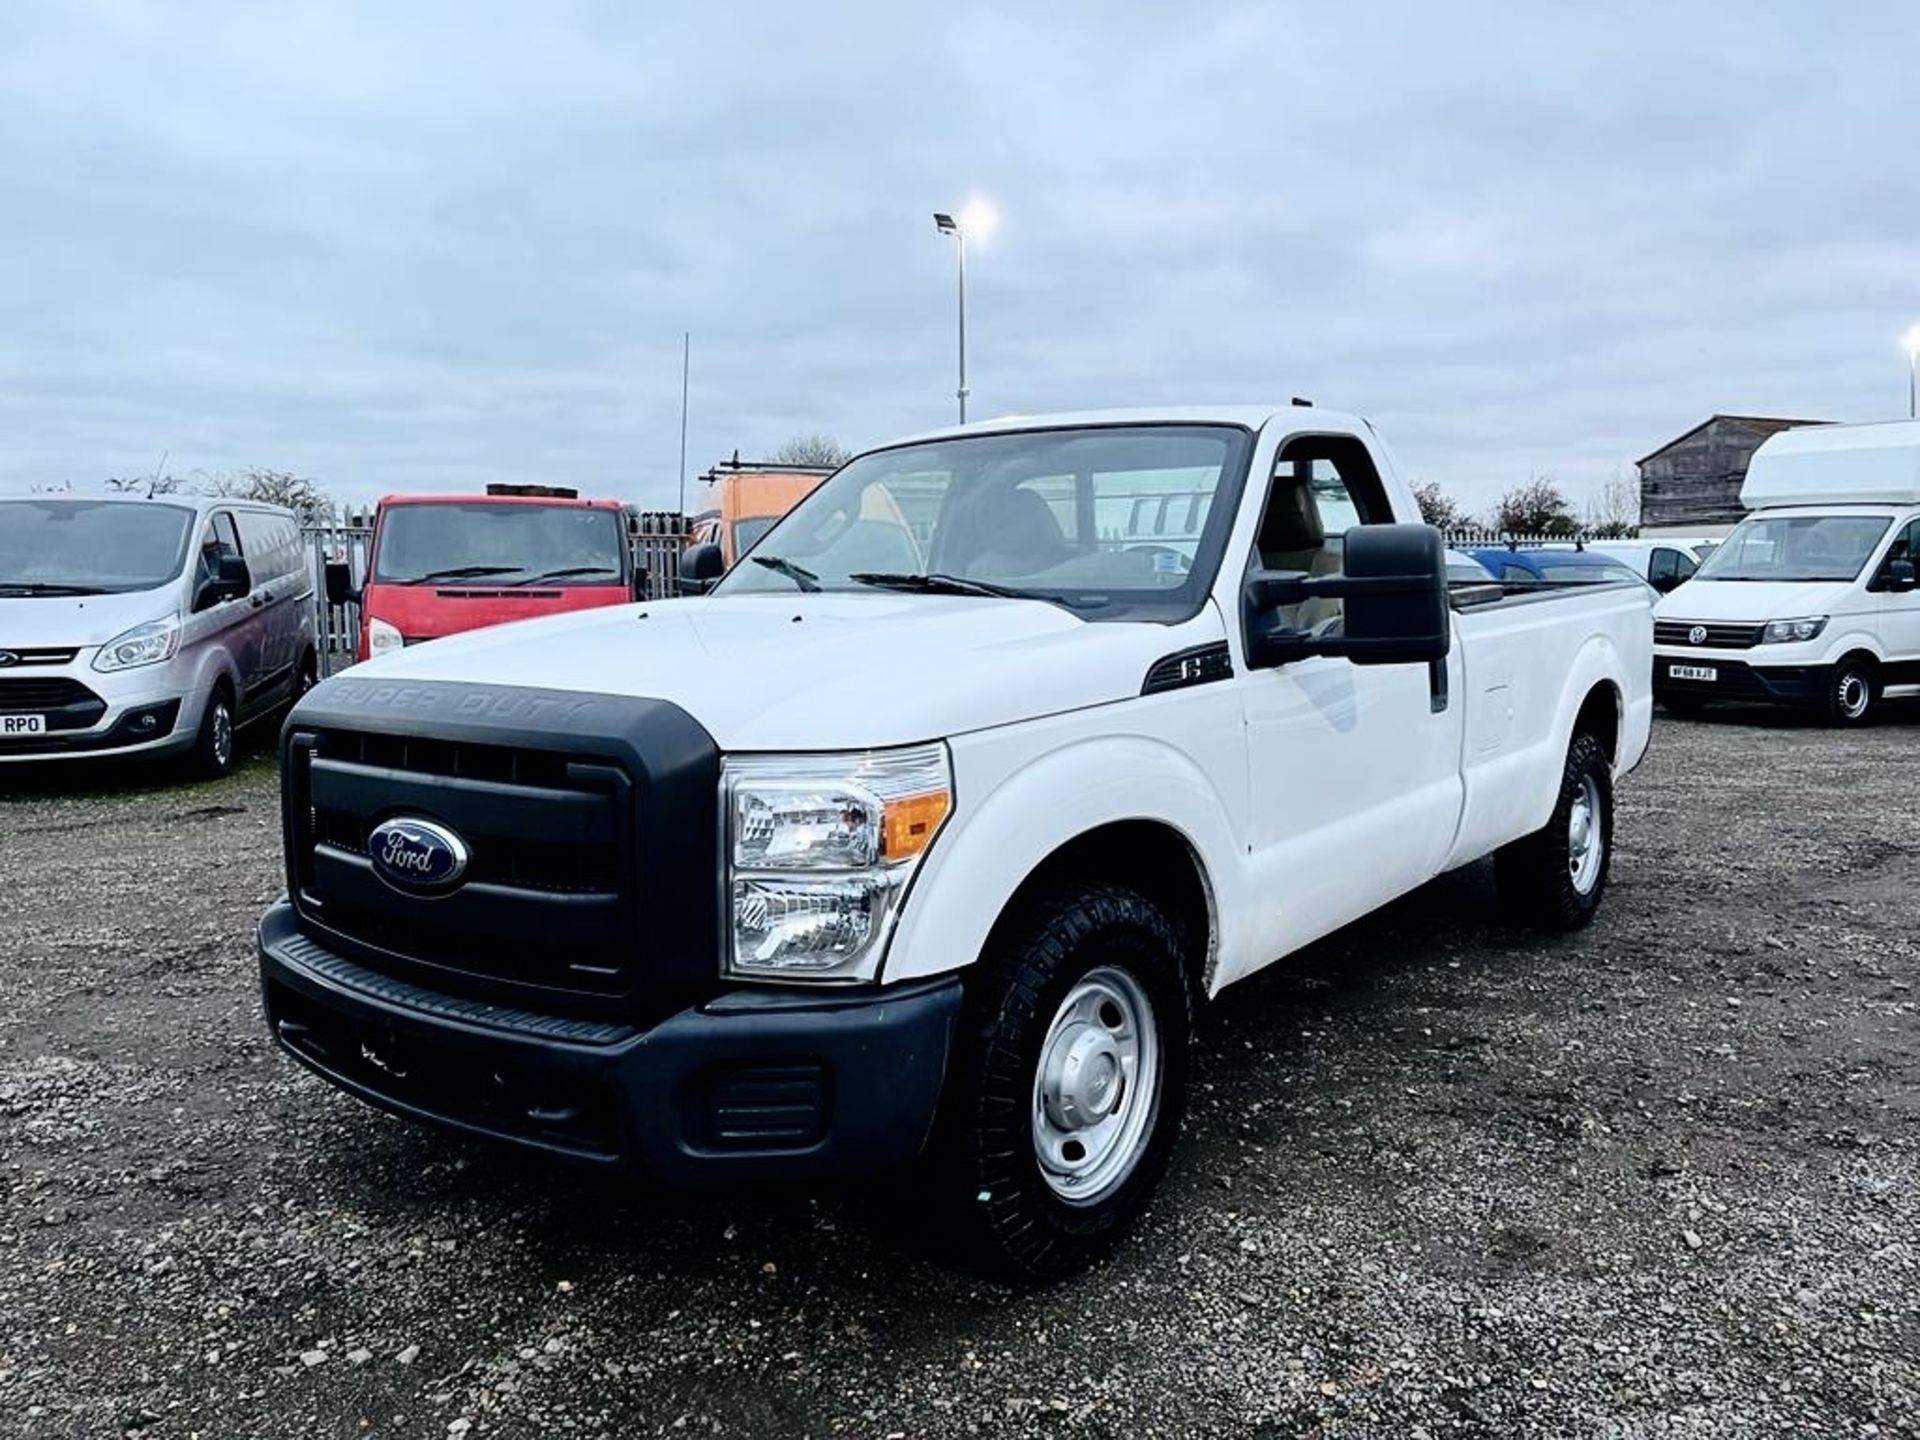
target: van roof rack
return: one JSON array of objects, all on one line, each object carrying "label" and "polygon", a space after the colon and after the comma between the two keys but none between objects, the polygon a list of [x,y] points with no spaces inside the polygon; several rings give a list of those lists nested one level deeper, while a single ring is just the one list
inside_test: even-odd
[{"label": "van roof rack", "polygon": [[490,483],[485,487],[485,493],[491,496],[549,498],[558,499],[579,499],[578,489],[570,487],[530,484]]}]

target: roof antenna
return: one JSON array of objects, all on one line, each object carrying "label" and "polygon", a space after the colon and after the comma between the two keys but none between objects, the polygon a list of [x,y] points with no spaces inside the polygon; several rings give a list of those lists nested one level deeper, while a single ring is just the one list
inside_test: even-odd
[{"label": "roof antenna", "polygon": [[154,498],[168,459],[170,455],[170,450],[164,450],[150,483],[146,498],[150,499]]}]

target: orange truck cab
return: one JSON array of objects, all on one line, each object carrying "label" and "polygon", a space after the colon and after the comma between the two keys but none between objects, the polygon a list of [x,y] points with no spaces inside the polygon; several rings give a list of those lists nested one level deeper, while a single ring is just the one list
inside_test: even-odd
[{"label": "orange truck cab", "polygon": [[688,545],[717,544],[721,549],[725,568],[729,569],[782,517],[810,493],[832,472],[832,468],[734,461],[717,466],[701,478],[709,485],[709,508],[692,517]]},{"label": "orange truck cab", "polygon": [[327,566],[328,599],[333,603],[359,602],[361,619],[356,658],[363,660],[431,639],[510,621],[625,602],[635,598],[635,576],[623,505],[617,500],[581,500],[574,491],[557,487],[493,485],[482,495],[391,495],[379,501],[367,553],[364,585],[354,590],[348,565]]}]

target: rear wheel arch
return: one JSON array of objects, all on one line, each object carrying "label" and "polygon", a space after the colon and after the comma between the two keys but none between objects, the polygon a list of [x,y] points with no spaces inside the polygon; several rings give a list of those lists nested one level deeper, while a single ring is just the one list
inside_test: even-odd
[{"label": "rear wheel arch", "polygon": [[1570,737],[1585,734],[1590,735],[1603,747],[1611,764],[1619,764],[1619,749],[1624,717],[1624,699],[1618,686],[1610,680],[1595,683],[1586,693],[1575,715]]}]

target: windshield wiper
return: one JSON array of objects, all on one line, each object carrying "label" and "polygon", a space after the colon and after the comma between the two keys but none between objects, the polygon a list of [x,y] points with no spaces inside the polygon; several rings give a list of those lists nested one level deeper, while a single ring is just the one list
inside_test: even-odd
[{"label": "windshield wiper", "polygon": [[36,596],[80,596],[112,593],[100,587],[36,581],[0,581],[0,594]]},{"label": "windshield wiper", "polygon": [[1093,608],[1108,603],[1102,600],[1071,598],[1056,594],[1018,589],[939,572],[926,573],[856,572],[847,576],[850,580],[865,585],[914,593],[1034,600],[1076,608]]},{"label": "windshield wiper", "polygon": [[525,580],[514,582],[516,586],[525,586],[565,578],[593,574],[614,574],[618,573],[614,567],[600,566],[576,566],[550,570],[530,577]]},{"label": "windshield wiper", "polygon": [[792,580],[802,592],[817,592],[820,588],[818,578],[813,572],[782,557],[753,555],[748,557],[752,562],[776,572]]},{"label": "windshield wiper", "polygon": [[397,583],[408,585],[416,585],[443,580],[480,577],[490,575],[514,573],[521,571],[525,567],[510,565],[467,565],[436,570]]}]

